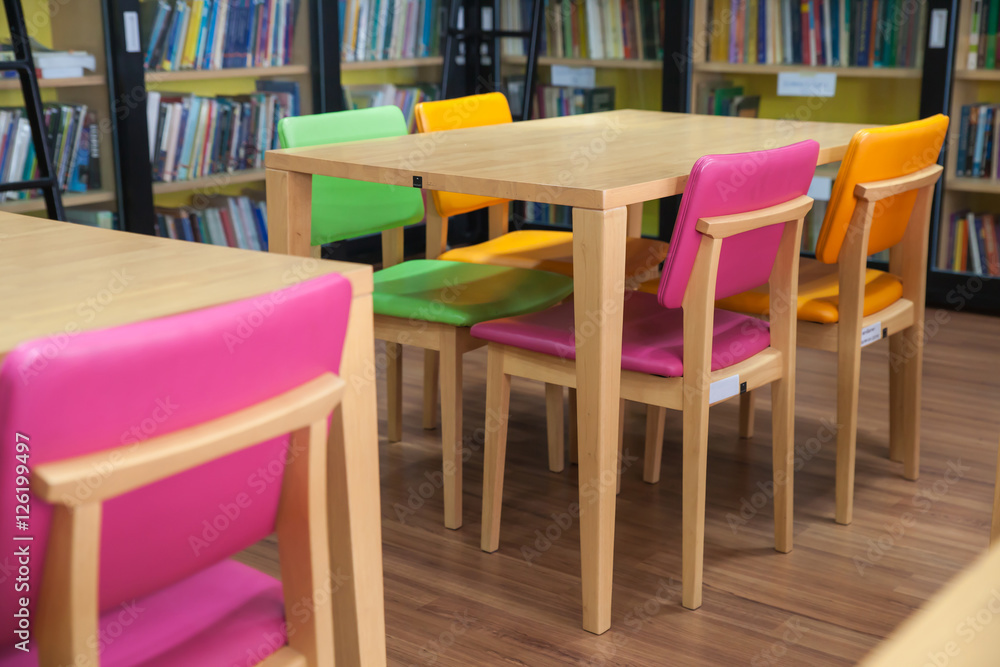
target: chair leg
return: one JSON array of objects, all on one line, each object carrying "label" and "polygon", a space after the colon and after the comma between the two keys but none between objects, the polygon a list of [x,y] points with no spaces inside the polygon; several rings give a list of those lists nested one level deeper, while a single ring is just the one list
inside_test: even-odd
[{"label": "chair leg", "polygon": [[694,389],[692,396],[685,400],[683,415],[683,472],[682,495],[682,604],[687,609],[698,609],[702,603],[706,493],[708,420],[709,414],[708,397],[699,389]]},{"label": "chair leg", "polygon": [[485,439],[483,473],[483,498],[481,532],[481,549],[486,552],[493,552],[498,549],[507,435],[510,388],[510,375],[503,373],[503,355],[502,348],[491,344],[488,354]]},{"label": "chair leg", "polygon": [[620,399],[619,409],[618,438],[617,472],[616,489],[616,494],[620,494],[621,490],[621,484],[623,469],[624,437],[625,416],[626,404],[625,399]]},{"label": "chair leg", "polygon": [[662,464],[662,456],[666,409],[658,406],[648,405],[647,410],[643,479],[646,483],[655,484],[659,482]]},{"label": "chair leg", "polygon": [[910,480],[916,480],[919,475],[920,412],[923,345],[922,327],[915,325],[890,337],[890,459],[904,463],[904,476]]},{"label": "chair leg", "polygon": [[545,388],[548,447],[548,457],[549,471],[558,473],[563,471],[565,466],[564,414],[563,409],[563,389],[561,385],[546,383]]},{"label": "chair leg", "polygon": [[463,435],[462,420],[462,355],[458,348],[454,330],[443,336],[440,354],[441,416],[442,425],[441,429],[443,453],[443,472],[445,527],[452,529],[460,528],[462,524],[462,439]]},{"label": "chair leg", "polygon": [[784,377],[771,383],[772,401],[772,453],[775,529],[775,550],[784,553],[791,551],[793,544],[794,463],[795,452],[794,445],[794,377]]},{"label": "chair leg", "polygon": [[752,390],[740,395],[739,422],[739,432],[740,438],[748,439],[753,437],[755,420],[755,394]]},{"label": "chair leg", "polygon": [[568,388],[568,422],[569,426],[568,431],[569,460],[571,464],[578,464],[578,437],[577,406],[577,392],[575,388]]},{"label": "chair leg", "polygon": [[387,416],[388,427],[387,437],[389,442],[399,442],[402,438],[402,358],[403,348],[401,344],[387,342],[385,346],[387,362]]},{"label": "chair leg", "polygon": [[439,353],[434,350],[424,350],[424,374],[423,379],[424,383],[423,398],[423,428],[429,430],[436,428],[437,424],[437,404],[439,393],[438,381],[439,363]]},{"label": "chair leg", "polygon": [[842,321],[840,325],[840,334],[838,354],[837,407],[836,496],[836,522],[845,525],[850,524],[853,518],[853,498],[855,469],[861,349],[859,343],[860,337],[854,335],[853,327],[846,327]]}]

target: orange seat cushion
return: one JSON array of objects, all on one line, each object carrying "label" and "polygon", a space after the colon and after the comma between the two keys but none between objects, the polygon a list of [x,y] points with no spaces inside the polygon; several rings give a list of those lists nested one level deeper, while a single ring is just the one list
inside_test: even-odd
[{"label": "orange seat cushion", "polygon": [[[839,321],[839,287],[837,265],[828,265],[812,259],[802,258],[800,262],[798,304],[798,319],[820,323],[835,323]],[[868,268],[865,278],[864,317],[876,313],[902,298],[902,283],[896,275]],[[717,308],[753,314],[767,314],[770,306],[767,285],[718,301]]]},{"label": "orange seat cushion", "polygon": [[[518,230],[479,244],[452,249],[441,255],[438,259],[443,260],[543,270],[573,276],[573,241],[571,232],[539,230]],[[642,280],[658,275],[658,268],[668,253],[669,245],[663,241],[641,238],[628,238],[626,246],[625,278]]]}]

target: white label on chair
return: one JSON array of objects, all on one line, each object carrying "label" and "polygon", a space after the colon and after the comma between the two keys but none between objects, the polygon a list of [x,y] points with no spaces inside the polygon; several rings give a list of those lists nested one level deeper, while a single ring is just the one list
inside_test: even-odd
[{"label": "white label on chair", "polygon": [[711,383],[709,390],[709,403],[712,404],[722,401],[737,395],[740,393],[740,382],[738,374]]},{"label": "white label on chair", "polygon": [[881,340],[883,331],[880,322],[876,322],[863,328],[861,334],[861,348],[875,342]]}]

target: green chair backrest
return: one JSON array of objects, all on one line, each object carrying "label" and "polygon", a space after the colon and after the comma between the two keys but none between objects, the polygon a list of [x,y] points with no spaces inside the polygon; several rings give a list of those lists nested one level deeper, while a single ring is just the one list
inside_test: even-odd
[{"label": "green chair backrest", "polygon": [[[378,232],[419,222],[424,216],[424,204],[420,190],[406,187],[320,176],[313,176],[311,245],[318,245]],[[400,109],[393,105],[372,108],[284,118],[280,121],[278,129],[281,148],[297,148],[354,141],[408,135],[407,125]]]}]

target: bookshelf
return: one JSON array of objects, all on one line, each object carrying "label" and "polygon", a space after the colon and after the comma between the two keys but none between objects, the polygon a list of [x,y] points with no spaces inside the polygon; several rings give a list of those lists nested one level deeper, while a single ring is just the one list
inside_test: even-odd
[{"label": "bookshelf", "polygon": [[[100,156],[99,185],[84,192],[63,191],[62,198],[66,210],[82,207],[96,207],[113,210],[119,210],[117,174],[115,164],[117,137],[111,122],[111,90],[109,86],[108,63],[105,47],[107,16],[102,7],[87,6],[83,3],[51,4],[43,0],[22,0],[30,35],[43,46],[62,51],[69,50],[86,51],[95,56],[95,71],[76,78],[38,78],[42,102],[68,105],[85,105],[93,114]],[[44,199],[37,197],[0,202],[0,210],[19,213],[45,215]],[[24,103],[17,78],[2,78],[0,82],[0,106],[21,107]],[[6,40],[10,37],[5,15],[0,14],[0,32]],[[84,25],[89,29],[81,30]]]},{"label": "bookshelf", "polygon": [[[961,62],[952,70],[956,50],[964,48],[959,37],[956,41],[956,25],[968,19],[970,3],[957,0],[928,0],[918,3],[880,3],[884,7],[904,12],[909,8],[918,8],[923,15],[906,15],[896,26],[913,24],[920,27],[912,36],[901,29],[896,33],[912,40],[905,45],[895,42],[902,51],[893,51],[901,66],[883,62],[877,66],[861,66],[849,59],[846,67],[839,64],[805,64],[776,57],[775,51],[767,51],[763,62],[729,62],[738,58],[727,42],[733,22],[720,20],[718,5],[708,0],[691,0],[692,35],[703,37],[686,42],[693,45],[688,52],[690,75],[687,110],[693,112],[698,108],[698,89],[714,82],[731,81],[734,87],[742,87],[746,95],[759,97],[760,117],[851,123],[894,124],[941,113],[952,115],[952,129],[956,128],[954,111],[976,90],[995,82],[996,102],[1000,102],[1000,72],[963,71]],[[959,199],[977,200],[993,190],[1000,196],[1000,188],[967,179],[946,178],[938,187],[932,222],[931,265],[928,271],[928,303],[954,308],[955,275],[935,271],[933,253],[942,212],[954,207]],[[829,73],[837,75],[835,95],[827,98],[783,97],[777,94],[777,77],[784,72],[803,74]],[[984,299],[969,305],[984,310],[995,310],[1000,301]],[[953,150],[945,149],[947,160],[954,160]],[[934,46],[929,41],[932,31],[937,31]],[[724,40],[713,51],[713,39]],[[836,173],[817,173],[817,176],[835,177]],[[777,7],[781,10],[785,0],[778,0]],[[885,269],[885,265],[873,261],[873,265]],[[879,39],[889,39],[883,31]],[[956,91],[952,100],[952,82]],[[932,27],[932,17],[939,19]],[[723,2],[723,10],[731,5]]]},{"label": "bookshelf", "polygon": [[[958,175],[958,159],[963,150],[960,144],[964,106],[977,104],[994,105],[1000,104],[1000,69],[980,67],[978,61],[975,68],[970,67],[969,59],[973,13],[973,2],[961,2],[957,18],[952,93],[950,109],[951,122],[943,183],[943,192],[940,214],[932,230],[928,292],[953,307],[1000,314],[1000,277],[990,274],[983,266],[983,272],[978,274],[971,268],[971,257],[967,257],[966,271],[955,268],[954,262],[944,266],[939,261],[938,253],[943,243],[950,246],[944,250],[953,259],[955,232],[952,216],[968,211],[978,214],[1000,214],[1000,179],[989,176],[983,178]],[[990,6],[989,0],[985,0],[984,5]],[[995,39],[987,34],[988,41]]]}]

